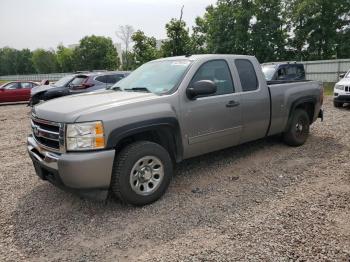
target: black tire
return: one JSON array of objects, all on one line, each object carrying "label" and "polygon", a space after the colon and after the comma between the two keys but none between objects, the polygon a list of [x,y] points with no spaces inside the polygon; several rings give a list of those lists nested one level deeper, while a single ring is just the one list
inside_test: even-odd
[{"label": "black tire", "polygon": [[285,143],[291,146],[300,146],[304,144],[308,138],[310,125],[310,120],[308,115],[306,111],[302,109],[296,109],[293,113],[291,117],[291,121],[289,125],[288,129],[283,135],[283,139]]},{"label": "black tire", "polygon": [[339,102],[337,102],[333,101],[334,107],[339,108],[343,106],[343,103]]},{"label": "black tire", "polygon": [[[169,153],[161,146],[159,144],[147,141],[139,141],[126,146],[115,158],[113,167],[111,183],[111,192],[124,203],[139,206],[147,205],[159,199],[164,194],[170,183],[173,173],[173,165]],[[155,190],[155,191],[146,195],[140,195],[132,188],[131,181],[132,177],[131,173],[135,168],[135,166],[140,160],[147,156],[153,156],[162,163],[163,174],[161,179],[156,188],[150,190]]]}]

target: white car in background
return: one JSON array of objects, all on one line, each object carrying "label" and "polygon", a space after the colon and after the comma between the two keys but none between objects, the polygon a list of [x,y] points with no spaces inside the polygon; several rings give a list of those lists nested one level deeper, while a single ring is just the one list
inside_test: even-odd
[{"label": "white car in background", "polygon": [[335,108],[336,107],[341,107],[346,103],[350,103],[350,70],[345,74],[339,76],[343,78],[340,81],[335,84],[334,91],[334,100],[333,100]]}]

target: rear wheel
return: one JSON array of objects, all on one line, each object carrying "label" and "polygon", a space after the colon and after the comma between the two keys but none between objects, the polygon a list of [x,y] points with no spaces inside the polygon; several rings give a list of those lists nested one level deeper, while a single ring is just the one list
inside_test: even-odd
[{"label": "rear wheel", "polygon": [[338,108],[343,106],[343,103],[339,102],[335,102],[334,100],[333,105],[334,103],[334,107]]},{"label": "rear wheel", "polygon": [[122,150],[115,160],[112,174],[111,189],[114,194],[124,203],[141,206],[149,204],[157,200],[163,195],[170,183],[173,171],[172,162],[168,152],[160,145],[152,142],[144,141],[140,141],[129,145]]},{"label": "rear wheel", "polygon": [[309,133],[310,122],[309,117],[306,111],[302,109],[296,109],[293,113],[289,127],[287,131],[283,134],[283,138],[286,144],[290,145],[291,146],[298,146],[303,145],[306,141],[308,137]]}]

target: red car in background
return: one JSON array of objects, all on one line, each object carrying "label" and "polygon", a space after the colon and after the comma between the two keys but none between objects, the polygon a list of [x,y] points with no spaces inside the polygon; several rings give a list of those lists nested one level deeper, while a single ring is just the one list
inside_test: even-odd
[{"label": "red car in background", "polygon": [[12,81],[14,82],[9,82],[1,86],[0,87],[0,103],[7,103],[20,102],[29,101],[30,97],[30,93],[32,88],[39,85],[37,83],[30,81]]}]

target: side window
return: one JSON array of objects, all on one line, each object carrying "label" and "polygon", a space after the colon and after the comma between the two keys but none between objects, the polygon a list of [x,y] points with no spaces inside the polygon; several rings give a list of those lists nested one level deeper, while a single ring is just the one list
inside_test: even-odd
[{"label": "side window", "polygon": [[78,86],[82,85],[82,84],[87,78],[87,76],[78,76],[76,77],[72,80],[70,84],[73,86]]},{"label": "side window", "polygon": [[298,66],[297,69],[297,77],[304,77],[305,75],[305,74],[303,66]]},{"label": "side window", "polygon": [[278,68],[277,76],[277,80],[281,80],[285,79],[287,74],[286,72],[286,68],[280,68],[279,70]]},{"label": "side window", "polygon": [[297,67],[294,65],[290,65],[287,69],[287,74],[290,75],[295,76],[297,73]]},{"label": "side window", "polygon": [[20,84],[16,82],[12,83],[10,83],[5,86],[4,89],[12,90],[17,89],[21,86],[18,85]]},{"label": "side window", "polygon": [[32,88],[32,83],[24,82],[21,83],[21,88],[28,89]]},{"label": "side window", "polygon": [[120,74],[116,75],[108,75],[107,78],[107,83],[112,84],[114,84],[123,78],[124,77]]},{"label": "side window", "polygon": [[234,88],[230,70],[225,60],[213,60],[215,61],[210,61],[203,64],[198,70],[194,76],[191,82],[192,83],[202,80],[210,80],[215,83],[217,87],[217,92],[213,95],[220,95],[232,93],[234,92]]},{"label": "side window", "polygon": [[107,77],[109,76],[99,76],[94,79],[96,80],[103,83],[108,83],[108,78]]},{"label": "side window", "polygon": [[259,85],[255,70],[253,65],[249,60],[243,59],[238,59],[234,61],[238,72],[243,92],[252,91],[257,90]]}]

